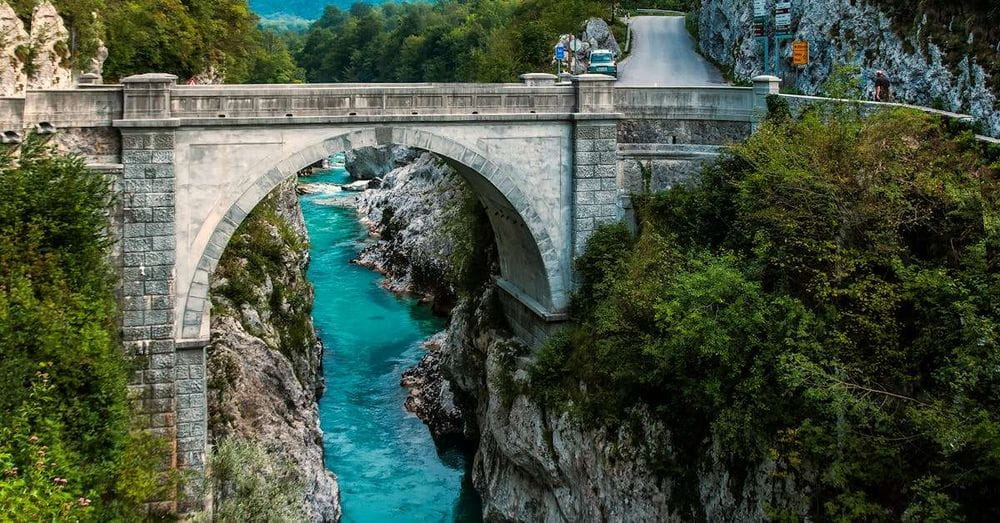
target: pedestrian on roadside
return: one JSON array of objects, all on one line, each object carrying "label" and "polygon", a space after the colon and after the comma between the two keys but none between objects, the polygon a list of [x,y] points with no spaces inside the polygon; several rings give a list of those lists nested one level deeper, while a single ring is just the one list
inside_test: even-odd
[{"label": "pedestrian on roadside", "polygon": [[879,102],[889,102],[891,99],[891,94],[890,90],[891,84],[889,79],[884,71],[878,70],[875,75],[875,82],[874,101]]}]

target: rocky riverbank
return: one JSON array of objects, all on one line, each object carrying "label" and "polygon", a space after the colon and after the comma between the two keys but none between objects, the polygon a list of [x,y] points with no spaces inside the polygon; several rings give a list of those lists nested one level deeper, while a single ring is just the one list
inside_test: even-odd
[{"label": "rocky riverbank", "polygon": [[304,273],[309,262],[308,239],[293,179],[281,185],[256,208],[236,232],[220,263],[212,283],[213,309],[210,346],[208,350],[208,396],[210,441],[219,442],[226,438],[236,438],[258,444],[279,461],[288,465],[294,477],[269,478],[270,481],[291,481],[301,484],[305,516],[310,521],[336,521],[340,518],[339,493],[335,477],[324,466],[322,440],[316,403],[323,391],[322,356],[323,348],[314,331],[311,315],[314,292]]}]

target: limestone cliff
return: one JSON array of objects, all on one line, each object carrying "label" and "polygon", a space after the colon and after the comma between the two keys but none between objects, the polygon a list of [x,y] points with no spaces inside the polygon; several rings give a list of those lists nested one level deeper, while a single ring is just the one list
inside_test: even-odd
[{"label": "limestone cliff", "polygon": [[[784,79],[805,94],[817,94],[836,64],[854,64],[862,67],[864,88],[867,93],[873,92],[874,72],[880,69],[887,71],[893,80],[895,100],[971,114],[994,136],[1000,136],[1000,109],[998,105],[996,80],[990,85],[990,70],[981,63],[983,56],[998,56],[989,46],[977,54],[969,51],[979,44],[975,32],[965,32],[963,23],[975,20],[975,15],[951,18],[954,23],[944,23],[940,31],[931,31],[934,27],[928,19],[930,8],[915,6],[902,9],[907,19],[895,19],[871,0],[812,0],[793,2],[793,30],[796,36],[810,43],[811,64]],[[753,3],[745,0],[702,0],[699,23],[699,42],[703,53],[717,62],[731,68],[736,76],[748,78],[763,73],[762,53],[752,34]],[[949,53],[943,51],[941,44],[946,39],[964,42]],[[766,4],[769,14],[774,8],[774,0],[767,0]]]},{"label": "limestone cliff", "polygon": [[290,463],[304,486],[306,515],[310,521],[336,521],[340,516],[338,488],[335,477],[324,467],[322,440],[316,403],[323,390],[322,358],[323,348],[314,331],[311,316],[313,292],[305,274],[309,256],[305,226],[293,180],[284,183],[258,206],[235,233],[222,259],[212,282],[213,311],[210,346],[208,350],[209,431],[212,442],[232,437],[258,442],[277,458]]},{"label": "limestone cliff", "polygon": [[529,371],[531,356],[499,324],[492,290],[472,300],[463,300],[454,311],[442,353],[443,370],[467,411],[465,434],[478,442],[472,480],[483,498],[484,516],[487,521],[766,521],[775,509],[804,517],[809,503],[802,490],[773,462],[764,463],[740,475],[728,470],[713,454],[699,457],[700,466],[696,477],[681,477],[666,464],[676,452],[669,431],[643,411],[634,413],[632,423],[611,429],[592,426],[587,419],[576,419],[561,410],[548,410],[532,397]]},{"label": "limestone cliff", "polygon": [[348,158],[346,166],[352,176],[361,179],[381,178],[380,189],[366,191],[358,197],[358,213],[374,237],[374,241],[363,250],[356,262],[386,275],[384,285],[393,292],[416,294],[440,311],[445,311],[453,304],[456,291],[449,281],[448,266],[453,246],[447,230],[462,202],[471,196],[458,174],[435,155],[394,146],[354,151]]}]

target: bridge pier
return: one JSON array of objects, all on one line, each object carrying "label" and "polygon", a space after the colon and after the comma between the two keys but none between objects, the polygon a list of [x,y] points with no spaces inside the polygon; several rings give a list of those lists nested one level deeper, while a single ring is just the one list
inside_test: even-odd
[{"label": "bridge pier", "polygon": [[600,225],[617,222],[622,219],[623,213],[617,177],[617,125],[620,115],[616,114],[614,94],[614,78],[603,75],[581,75],[574,78],[577,94],[577,106],[574,119],[573,149],[574,153],[573,188],[573,259],[582,254],[588,239]]}]

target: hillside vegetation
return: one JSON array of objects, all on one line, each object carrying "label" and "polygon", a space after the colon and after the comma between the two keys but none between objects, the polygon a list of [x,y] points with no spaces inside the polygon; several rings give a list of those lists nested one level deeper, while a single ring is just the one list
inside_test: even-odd
[{"label": "hillside vegetation", "polygon": [[[175,73],[183,80],[213,70],[230,83],[261,83],[302,81],[302,76],[281,40],[257,29],[258,18],[250,11],[246,0],[52,0],[71,32],[71,46],[77,65],[87,64],[102,40],[110,52],[104,67],[105,78],[112,81],[133,74],[151,72]],[[8,0],[22,19],[29,23],[32,10],[41,0]]]},{"label": "hillside vegetation", "polygon": [[142,502],[171,490],[172,482],[156,470],[167,457],[165,444],[143,431],[145,421],[131,412],[126,383],[133,364],[124,357],[118,335],[118,303],[114,295],[115,282],[109,262],[106,209],[110,198],[107,180],[85,168],[81,159],[57,155],[36,137],[29,137],[16,160],[9,149],[0,156],[0,259],[0,414],[0,521],[92,521],[135,520],[142,515]]},{"label": "hillside vegetation", "polygon": [[664,473],[677,478],[676,490],[696,489],[695,472],[714,444],[735,474],[734,489],[740,489],[740,473],[767,459],[777,463],[776,473],[812,490],[802,499],[815,519],[841,521],[944,520],[994,521],[1000,518],[1000,286],[1000,165],[996,150],[984,156],[969,133],[956,135],[932,117],[900,110],[863,120],[849,113],[770,122],[744,144],[733,146],[718,163],[705,170],[696,185],[636,199],[640,224],[637,236],[618,225],[598,231],[577,265],[584,284],[574,302],[575,326],[543,348],[533,375],[532,394],[552,406],[613,427],[633,421],[626,413],[641,404],[649,407],[670,427],[675,455],[658,459]]},{"label": "hillside vegetation", "polygon": [[528,72],[555,71],[551,61],[553,47],[561,34],[579,31],[582,23],[589,17],[609,17],[611,2],[591,0],[444,0],[435,4],[423,3],[383,4],[381,8],[359,3],[344,11],[330,6],[303,38],[290,35],[298,64],[305,69],[308,82],[410,82],[423,81],[444,82],[467,81],[496,82],[517,81],[519,75]]}]

